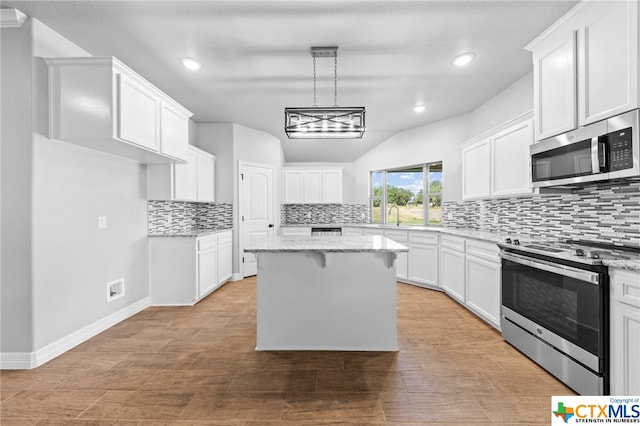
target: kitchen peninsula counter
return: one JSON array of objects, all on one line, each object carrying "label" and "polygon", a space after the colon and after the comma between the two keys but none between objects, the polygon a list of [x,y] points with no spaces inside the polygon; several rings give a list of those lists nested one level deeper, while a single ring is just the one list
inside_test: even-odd
[{"label": "kitchen peninsula counter", "polygon": [[257,350],[324,350],[353,351],[397,351],[396,275],[395,260],[398,253],[407,252],[408,248],[383,236],[359,237],[280,237],[271,242],[257,243],[244,251],[254,253],[258,259],[257,280]]}]

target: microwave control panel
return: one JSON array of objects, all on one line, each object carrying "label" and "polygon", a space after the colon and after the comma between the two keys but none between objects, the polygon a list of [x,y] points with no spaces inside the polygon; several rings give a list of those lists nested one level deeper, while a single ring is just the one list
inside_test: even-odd
[{"label": "microwave control panel", "polygon": [[632,154],[632,128],[628,128],[623,130],[608,134],[609,154],[610,154],[609,171],[615,171],[628,169],[633,167]]}]

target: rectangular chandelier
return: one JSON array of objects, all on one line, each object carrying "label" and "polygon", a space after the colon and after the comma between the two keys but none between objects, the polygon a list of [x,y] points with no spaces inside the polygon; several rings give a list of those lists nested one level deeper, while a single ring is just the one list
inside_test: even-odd
[{"label": "rectangular chandelier", "polygon": [[330,107],[326,108],[316,107],[307,107],[305,108],[285,108],[285,132],[290,139],[361,139],[365,130],[365,107]]}]

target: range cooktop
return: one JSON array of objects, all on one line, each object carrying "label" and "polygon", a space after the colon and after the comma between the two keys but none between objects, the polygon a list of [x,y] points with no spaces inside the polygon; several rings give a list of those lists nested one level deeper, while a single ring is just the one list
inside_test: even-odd
[{"label": "range cooktop", "polygon": [[518,239],[507,238],[504,243],[498,244],[501,249],[511,251],[515,250],[525,252],[549,256],[582,263],[596,265],[602,263],[602,260],[629,260],[640,261],[640,246],[626,245],[598,241],[584,240],[575,240],[571,239],[555,241],[551,240],[543,241],[533,241],[520,243]]}]

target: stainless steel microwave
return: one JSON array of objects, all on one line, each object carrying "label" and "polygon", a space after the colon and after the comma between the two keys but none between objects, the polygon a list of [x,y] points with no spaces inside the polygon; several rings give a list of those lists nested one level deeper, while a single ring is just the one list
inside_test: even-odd
[{"label": "stainless steel microwave", "polygon": [[639,111],[634,110],[623,114],[579,128],[573,131],[543,140],[530,146],[532,187],[570,186],[590,182],[640,176]]}]

